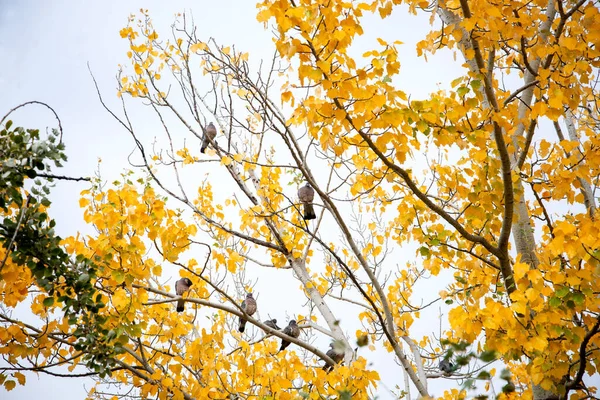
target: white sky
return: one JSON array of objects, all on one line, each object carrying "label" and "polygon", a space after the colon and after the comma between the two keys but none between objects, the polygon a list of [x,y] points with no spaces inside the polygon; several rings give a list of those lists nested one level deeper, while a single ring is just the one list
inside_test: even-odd
[{"label": "white sky", "polygon": [[[126,25],[128,14],[137,12],[141,6],[148,9],[158,32],[167,33],[176,13],[184,11],[193,14],[201,38],[215,37],[220,44],[235,44],[238,49],[250,52],[252,57],[270,57],[272,50],[271,34],[255,19],[256,11],[254,1],[242,0],[204,1],[134,1],[0,0],[0,116],[16,105],[31,100],[43,101],[52,106],[61,118],[69,162],[59,173],[72,176],[92,176],[100,157],[102,177],[109,182],[118,178],[121,171],[128,166],[127,157],[133,149],[132,139],[100,106],[86,65],[88,61],[106,101],[117,106],[115,75],[119,63],[127,64],[126,52],[129,44],[119,36],[119,30]],[[400,49],[402,67],[400,76],[396,81],[403,90],[415,97],[421,97],[438,88],[438,82],[444,82],[444,87],[461,72],[448,54],[426,64],[423,59],[417,59],[413,44],[423,37],[429,28],[427,18],[416,19],[397,13],[383,22],[376,18],[367,18],[364,26],[369,38],[358,38],[358,53],[368,50],[375,36],[391,41],[399,39],[406,43]],[[53,193],[52,216],[58,221],[57,232],[64,237],[78,232],[91,233],[90,227],[84,225],[78,203],[80,191],[86,188],[86,184],[59,182]],[[28,374],[28,383],[0,396],[8,400],[36,398],[43,394],[45,400],[59,399],[64,400],[85,398],[82,380],[68,380]],[[19,126],[43,128],[55,126],[53,116],[41,107],[31,106],[11,117]],[[378,354],[365,354],[377,367],[384,383],[393,388],[403,380],[400,368],[389,362],[389,357],[379,358]],[[441,382],[431,381],[432,393],[441,394],[435,387]],[[383,390],[380,398],[388,398]],[[277,314],[281,323],[284,315]],[[434,326],[425,330],[439,330]]]}]

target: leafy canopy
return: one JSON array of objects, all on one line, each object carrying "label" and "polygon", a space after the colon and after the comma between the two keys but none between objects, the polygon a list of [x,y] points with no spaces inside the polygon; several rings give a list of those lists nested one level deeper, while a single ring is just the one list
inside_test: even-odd
[{"label": "leafy canopy", "polygon": [[[129,42],[131,68],[119,71],[119,94],[125,111],[132,101],[142,100],[162,136],[163,152],[129,116],[110,111],[134,140],[143,173],[126,173],[109,187],[97,182],[81,196],[85,219],[98,233],[86,238],[72,237],[52,246],[60,257],[57,263],[46,261],[47,254],[33,254],[51,279],[24,260],[19,246],[3,266],[2,303],[11,308],[40,288],[46,293],[33,298],[31,309],[45,325],[38,328],[1,316],[0,337],[13,366],[31,354],[43,354],[37,368],[45,368],[54,357],[71,366],[104,353],[107,361],[87,365],[102,376],[109,368],[109,381],[132,387],[141,398],[366,398],[374,394],[381,376],[367,361],[374,345],[387,349],[390,362],[402,365],[410,385],[399,390],[446,398],[466,398],[475,380],[485,382],[474,390],[484,396],[500,393],[500,398],[584,398],[597,390],[587,378],[597,373],[600,320],[599,226],[594,195],[599,169],[598,117],[599,11],[593,1],[545,1],[498,3],[480,0],[424,2],[376,1],[361,2],[280,0],[259,2],[257,20],[274,29],[275,57],[256,69],[247,53],[197,37],[196,29],[183,16],[169,40],[158,35],[144,9],[119,34]],[[357,58],[353,50],[356,38],[378,28],[364,23],[366,15],[385,19],[397,12],[426,14],[439,21],[417,45],[418,57],[451,51],[464,60],[463,74],[423,99],[415,99],[400,88],[402,29],[393,43],[376,37],[373,48]],[[300,314],[292,310],[304,333],[289,351],[277,353],[281,333],[266,329],[258,319],[244,315],[238,305],[247,291],[260,292],[259,313],[275,303],[267,285],[251,279],[272,269],[294,280],[308,307]],[[430,306],[440,299],[446,303],[443,338],[410,334],[417,320],[432,321]],[[295,190],[305,180],[316,190],[317,221],[304,222]],[[167,269],[192,280],[184,315],[174,313],[174,289]],[[311,340],[325,337],[346,353],[344,362],[328,374],[318,363],[333,363]],[[198,151],[207,122],[215,121],[220,131],[205,155]],[[27,207],[22,198],[3,210],[13,231],[20,225],[17,218]],[[459,377],[467,384],[442,393],[434,386],[437,379]],[[410,262],[399,266],[391,256],[391,248],[416,249]],[[83,328],[89,341],[111,347],[100,352],[80,344]],[[248,335],[235,331],[240,316],[253,325]],[[418,293],[423,285],[446,285],[440,293]],[[488,364],[498,357],[509,370],[499,374]],[[442,359],[456,362],[447,372],[437,368]],[[94,301],[79,309],[81,293]],[[499,378],[507,381],[501,390],[493,390]],[[12,378],[24,383],[21,372],[13,372]],[[14,388],[14,380],[5,380],[6,390]],[[53,312],[63,306],[64,320]],[[18,175],[33,177],[25,168]]]}]

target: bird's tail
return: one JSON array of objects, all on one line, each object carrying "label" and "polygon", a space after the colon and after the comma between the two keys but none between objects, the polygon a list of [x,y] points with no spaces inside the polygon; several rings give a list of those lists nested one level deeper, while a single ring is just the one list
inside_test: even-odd
[{"label": "bird's tail", "polygon": [[208,142],[207,140],[203,140],[202,143],[200,151],[201,153],[205,153],[205,149],[206,150],[208,146]]},{"label": "bird's tail", "polygon": [[281,346],[279,350],[280,351],[282,351],[286,349],[290,344],[290,342],[282,340]]},{"label": "bird's tail", "polygon": [[247,320],[240,319],[239,326],[239,332],[243,333],[245,329],[246,321]]},{"label": "bird's tail", "polygon": [[183,312],[184,310],[184,301],[182,300],[178,300],[177,305],[176,311],[179,312]]},{"label": "bird's tail", "polygon": [[305,220],[309,220],[316,219],[316,216],[313,205],[312,203],[305,203],[304,206],[304,213],[303,217]]}]

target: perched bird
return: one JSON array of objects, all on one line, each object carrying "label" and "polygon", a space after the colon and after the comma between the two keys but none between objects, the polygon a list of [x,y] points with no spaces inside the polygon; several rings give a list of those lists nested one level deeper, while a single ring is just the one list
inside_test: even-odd
[{"label": "perched bird", "polygon": [[440,362],[438,367],[440,371],[442,371],[445,375],[449,375],[456,370],[456,367],[450,360],[446,359],[442,359]]},{"label": "perched bird", "polygon": [[[341,346],[336,346],[334,341],[330,344],[330,350],[326,351],[326,355],[330,357],[336,364],[341,362],[344,358],[344,353],[343,348],[338,348]],[[327,363],[323,366],[323,370],[328,371],[328,372],[332,370],[334,366]]]},{"label": "perched bird", "polygon": [[308,182],[298,190],[298,196],[300,201],[303,205],[303,219],[308,220],[316,219],[316,216],[313,205],[314,193],[314,189],[310,186]]},{"label": "perched bird", "polygon": [[277,330],[281,330],[282,329],[278,326],[277,325],[277,319],[272,319],[264,322],[264,324],[273,329]]},{"label": "perched bird", "polygon": [[206,127],[204,130],[204,134],[202,142],[200,152],[204,153],[206,149],[211,142],[210,141],[215,139],[217,132],[216,128],[212,122],[210,122]]},{"label": "perched bird", "polygon": [[[256,301],[253,297],[252,293],[247,293],[245,300],[242,302],[241,307],[246,314],[250,316],[255,313],[257,309],[257,305]],[[239,317],[239,331],[243,333],[245,329],[246,319],[242,317]]]},{"label": "perched bird", "polygon": [[[298,338],[300,334],[300,330],[295,320],[291,320],[288,325],[284,328],[283,333],[294,338]],[[284,350],[292,343],[283,339],[282,338],[281,346],[279,350],[280,351]]]},{"label": "perched bird", "polygon": [[[192,283],[190,279],[186,278],[181,278],[175,282],[175,290],[177,295],[181,296],[186,292],[189,290],[192,285]],[[178,300],[176,310],[178,312],[183,312],[184,310],[184,300]]]}]

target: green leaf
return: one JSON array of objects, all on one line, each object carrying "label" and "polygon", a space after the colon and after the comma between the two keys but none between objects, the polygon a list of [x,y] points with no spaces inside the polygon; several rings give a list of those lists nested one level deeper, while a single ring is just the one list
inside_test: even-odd
[{"label": "green leaf", "polygon": [[457,92],[460,97],[464,97],[470,90],[468,87],[462,86],[457,89]]},{"label": "green leaf", "polygon": [[500,374],[500,378],[504,380],[510,380],[511,378],[511,374],[509,370],[507,369],[503,369]]},{"label": "green leaf", "polygon": [[465,389],[474,389],[475,387],[475,380],[473,379],[466,379],[462,385],[462,388]]},{"label": "green leaf", "polygon": [[419,131],[423,133],[426,132],[429,127],[426,121],[421,120],[417,122],[417,128]]},{"label": "green leaf", "polygon": [[82,283],[83,284],[89,281],[89,275],[86,273],[85,273],[81,275],[80,276],[77,281],[78,283]]},{"label": "green leaf", "polygon": [[352,394],[350,391],[344,390],[342,391],[338,391],[339,395],[339,400],[352,400]]},{"label": "green leaf", "polygon": [[508,383],[502,387],[502,392],[505,393],[510,393],[515,392],[515,385],[511,382]]},{"label": "green leaf", "polygon": [[120,284],[124,282],[125,278],[123,271],[119,270],[114,270],[116,271],[112,271],[112,276],[118,284]]},{"label": "green leaf", "polygon": [[496,355],[495,351],[491,350],[489,351],[485,351],[480,354],[479,359],[485,362],[490,362],[496,360]]},{"label": "green leaf", "polygon": [[572,300],[579,306],[583,305],[585,301],[585,297],[583,293],[579,292],[576,292],[572,294]]},{"label": "green leaf", "polygon": [[46,307],[51,307],[54,303],[54,298],[52,297],[48,297],[43,300],[43,305]]},{"label": "green leaf", "polygon": [[564,286],[559,289],[559,290],[555,292],[556,296],[557,296],[560,298],[565,297],[570,291],[571,290],[567,287]]},{"label": "green leaf", "polygon": [[552,307],[559,307],[562,303],[561,299],[558,297],[554,296],[549,299],[549,305]]},{"label": "green leaf", "polygon": [[479,80],[472,80],[470,83],[471,87],[475,90],[479,90],[479,89],[481,86],[481,81]]},{"label": "green leaf", "polygon": [[491,378],[491,376],[489,372],[487,371],[482,371],[477,375],[476,379],[483,380],[487,380]]}]

